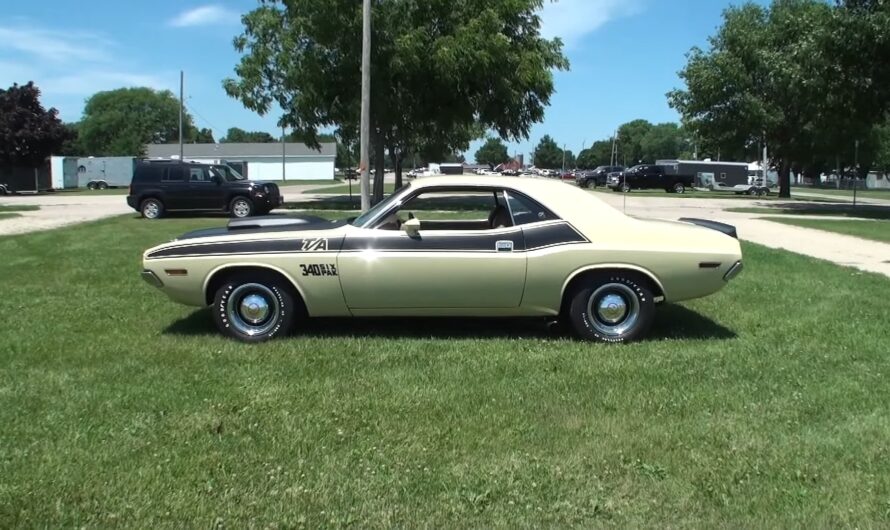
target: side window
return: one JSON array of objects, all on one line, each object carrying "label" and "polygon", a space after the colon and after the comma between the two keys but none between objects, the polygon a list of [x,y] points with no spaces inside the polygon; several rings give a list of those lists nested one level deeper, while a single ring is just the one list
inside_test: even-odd
[{"label": "side window", "polygon": [[508,203],[513,217],[513,224],[516,226],[525,225],[533,223],[559,219],[554,214],[536,202],[522,195],[512,192],[507,192]]},{"label": "side window", "polygon": [[210,180],[209,174],[206,168],[202,167],[195,167],[193,166],[188,169],[190,182],[209,182]]},{"label": "side window", "polygon": [[160,167],[158,168],[165,172],[162,178],[162,182],[184,182],[184,177],[182,167],[177,165],[171,165],[167,167]]}]

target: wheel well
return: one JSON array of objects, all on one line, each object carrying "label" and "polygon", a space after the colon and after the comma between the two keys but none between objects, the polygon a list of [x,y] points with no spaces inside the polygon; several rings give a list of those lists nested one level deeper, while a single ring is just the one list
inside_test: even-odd
[{"label": "wheel well", "polygon": [[267,277],[273,277],[280,281],[283,285],[287,286],[296,300],[305,307],[305,303],[299,291],[292,281],[283,274],[276,270],[264,267],[248,266],[236,266],[217,270],[208,280],[205,292],[205,301],[208,306],[213,304],[215,293],[222,285],[226,281],[233,276],[242,274],[261,275]]},{"label": "wheel well", "polygon": [[635,269],[616,267],[608,267],[610,268],[595,269],[587,270],[579,273],[572,278],[566,286],[562,294],[560,313],[562,315],[566,313],[567,307],[570,302],[570,295],[578,285],[590,280],[594,277],[606,274],[623,273],[629,273],[637,276],[645,282],[655,298],[664,297],[664,293],[656,280],[649,274]]},{"label": "wheel well", "polygon": [[163,205],[164,205],[164,201],[158,196],[155,194],[147,194],[140,197],[138,203],[140,209],[141,209],[144,202],[149,199],[154,199],[158,201]]}]

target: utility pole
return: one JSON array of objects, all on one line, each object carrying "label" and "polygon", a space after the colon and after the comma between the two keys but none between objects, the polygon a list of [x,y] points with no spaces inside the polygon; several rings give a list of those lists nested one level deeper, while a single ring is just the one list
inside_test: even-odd
[{"label": "utility pole", "polygon": [[363,213],[370,209],[370,170],[369,166],[370,134],[370,73],[371,29],[371,0],[363,0],[363,32],[362,55],[362,96],[361,119],[361,138],[360,142],[361,158],[360,164],[361,176],[361,207]]},{"label": "utility pole", "polygon": [[763,187],[768,188],[768,146],[764,141],[763,148],[762,175],[763,181],[762,183]]},{"label": "utility pole", "polygon": [[184,148],[183,144],[184,140],[183,135],[184,102],[184,71],[181,70],[180,75],[180,98],[179,121],[179,158],[181,162],[184,157]]},{"label": "utility pole", "polygon": [[858,158],[859,148],[859,141],[858,138],[855,142],[854,157],[854,176],[853,185],[854,189],[853,198],[853,206],[855,207],[857,204],[857,196],[859,168]]},{"label": "utility pole", "polygon": [[[565,144],[564,143],[563,150],[562,169],[562,173],[564,174],[565,173],[566,165],[566,149],[567,145]],[[562,175],[559,176],[562,177]]]},{"label": "utility pole", "polygon": [[285,127],[286,126],[282,125],[282,133],[281,137],[282,151],[282,181],[286,181],[286,140]]}]

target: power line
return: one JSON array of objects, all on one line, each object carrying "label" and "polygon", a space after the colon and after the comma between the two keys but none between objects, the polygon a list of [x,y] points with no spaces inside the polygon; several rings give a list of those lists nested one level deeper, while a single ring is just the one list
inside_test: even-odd
[{"label": "power line", "polygon": [[[188,110],[199,118],[212,129],[219,130],[216,126],[207,119],[192,106],[190,105],[185,105]],[[192,96],[188,96],[187,100],[192,101]]]}]

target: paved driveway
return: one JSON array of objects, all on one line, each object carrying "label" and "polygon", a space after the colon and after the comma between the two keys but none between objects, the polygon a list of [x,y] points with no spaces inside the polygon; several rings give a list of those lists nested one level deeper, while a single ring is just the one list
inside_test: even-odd
[{"label": "paved driveway", "polygon": [[138,214],[127,206],[125,195],[101,195],[84,192],[74,192],[42,195],[32,195],[0,196],[0,205],[37,205],[41,209],[34,211],[16,212],[21,216],[0,220],[0,235],[6,235],[45,230],[109,217],[129,213],[135,215]]}]

